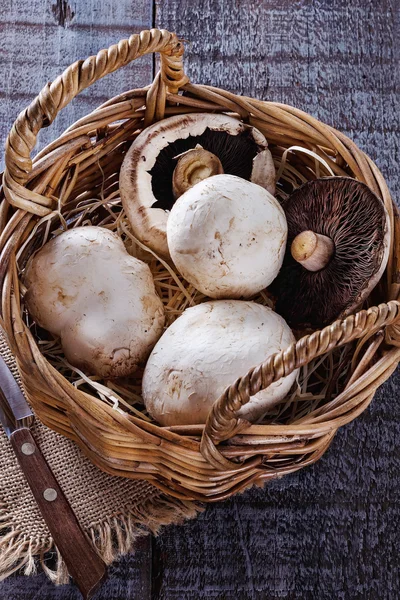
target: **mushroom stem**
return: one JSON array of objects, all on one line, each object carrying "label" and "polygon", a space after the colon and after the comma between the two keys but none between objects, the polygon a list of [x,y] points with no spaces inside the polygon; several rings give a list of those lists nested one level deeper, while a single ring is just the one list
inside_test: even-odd
[{"label": "mushroom stem", "polygon": [[172,183],[173,189],[173,195],[175,200],[181,196],[185,192],[196,184],[205,179],[214,175],[223,174],[224,172],[221,162],[217,156],[199,146],[180,155],[176,166],[174,170]]},{"label": "mushroom stem", "polygon": [[315,272],[324,269],[332,258],[335,248],[334,242],[327,236],[308,230],[302,232],[295,237],[291,246],[291,253],[293,258],[309,271]]}]

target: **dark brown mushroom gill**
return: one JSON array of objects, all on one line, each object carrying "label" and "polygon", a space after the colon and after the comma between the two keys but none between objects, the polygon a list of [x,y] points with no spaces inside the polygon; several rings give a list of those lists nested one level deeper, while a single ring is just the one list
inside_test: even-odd
[{"label": "dark brown mushroom gill", "polygon": [[[278,276],[270,287],[270,291],[277,296],[276,310],[294,327],[309,326],[315,329],[324,326],[359,304],[370,292],[376,283],[387,248],[387,232],[388,226],[387,213],[382,202],[367,185],[350,178],[334,177],[307,182],[292,194],[284,205],[288,226],[288,244],[283,266]],[[334,242],[333,255],[325,268],[315,272],[310,271],[294,260],[290,250],[292,242],[297,235],[308,230],[326,236]]]},{"label": "dark brown mushroom gill", "polygon": [[170,210],[174,203],[172,180],[177,161],[176,157],[189,150],[199,145],[219,158],[225,174],[229,174],[250,180],[253,166],[253,160],[259,151],[259,147],[253,138],[251,130],[246,129],[240,134],[232,135],[224,131],[217,131],[207,128],[200,136],[189,136],[183,139],[178,139],[161,150],[153,167],[150,172],[152,179],[152,190],[157,202],[153,204],[153,208],[161,208],[165,210]]}]

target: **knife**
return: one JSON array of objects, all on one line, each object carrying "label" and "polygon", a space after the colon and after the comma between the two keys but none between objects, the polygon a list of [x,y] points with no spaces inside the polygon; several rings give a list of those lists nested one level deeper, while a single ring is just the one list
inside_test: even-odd
[{"label": "knife", "polygon": [[34,420],[34,416],[16,380],[2,357],[0,355],[0,420],[13,448],[20,465],[54,541],[67,566],[68,570],[85,599],[89,600],[100,587],[107,577],[107,569],[105,564],[94,548],[92,543],[82,529],[74,513],[41,452],[40,451],[29,428]]}]

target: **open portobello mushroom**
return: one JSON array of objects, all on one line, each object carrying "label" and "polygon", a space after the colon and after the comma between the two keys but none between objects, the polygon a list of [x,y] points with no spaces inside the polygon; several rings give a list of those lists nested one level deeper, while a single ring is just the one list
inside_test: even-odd
[{"label": "open portobello mushroom", "polygon": [[177,198],[195,184],[213,175],[224,173],[240,177],[262,186],[274,195],[275,189],[275,169],[266,139],[260,131],[232,117],[222,114],[193,113],[174,116],[156,123],[143,131],[135,140],[126,155],[120,172],[120,188],[122,203],[134,233],[141,241],[162,257],[169,258],[166,231],[168,213]]},{"label": "open portobello mushroom", "polygon": [[388,214],[383,203],[367,185],[351,178],[341,177],[331,177],[311,181],[301,186],[289,197],[284,206],[288,227],[288,243],[281,271],[269,289],[277,296],[276,311],[283,316],[292,327],[306,327],[319,328],[353,311],[367,298],[382,276],[388,260],[390,245],[390,223]]}]

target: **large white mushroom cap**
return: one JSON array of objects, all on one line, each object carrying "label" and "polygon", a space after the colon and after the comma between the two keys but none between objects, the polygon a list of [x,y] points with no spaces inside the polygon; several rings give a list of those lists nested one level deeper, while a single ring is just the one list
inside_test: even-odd
[{"label": "large white mushroom cap", "polygon": [[[207,302],[188,309],[167,329],[154,348],[148,360],[143,377],[143,397],[147,410],[161,425],[200,424],[205,422],[213,404],[227,387],[251,368],[261,363],[271,355],[289,346],[295,339],[284,319],[267,307],[250,301],[223,300]],[[253,396],[249,403],[242,407],[239,414],[250,421],[257,421],[275,404],[287,395],[297,375],[296,371]]]},{"label": "large white mushroom cap", "polygon": [[171,257],[179,272],[200,291],[213,298],[231,298],[250,297],[266,287],[275,279],[283,262],[287,236],[287,225],[284,211],[276,199],[266,190],[258,185],[232,175],[215,175],[198,183],[183,194],[173,206],[167,224],[167,237]]},{"label": "large white mushroom cap", "polygon": [[70,230],[61,234],[49,242],[32,257],[24,279],[27,290],[25,298],[29,311],[38,324],[60,338],[66,358],[74,365],[88,372],[104,377],[117,377],[126,376],[133,372],[138,364],[146,359],[162,332],[164,323],[164,312],[162,303],[155,291],[154,282],[148,265],[128,254],[121,239],[115,234],[101,227],[88,226]]}]

